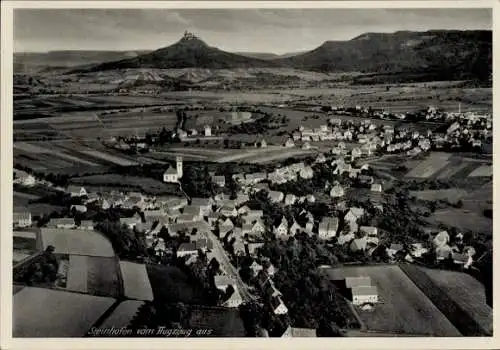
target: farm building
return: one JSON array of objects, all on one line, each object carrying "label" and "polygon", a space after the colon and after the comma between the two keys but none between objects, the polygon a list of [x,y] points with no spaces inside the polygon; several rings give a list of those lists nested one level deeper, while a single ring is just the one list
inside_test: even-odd
[{"label": "farm building", "polygon": [[368,303],[374,303],[378,302],[378,292],[377,287],[373,286],[360,286],[351,288],[352,301],[354,305],[362,305]]},{"label": "farm building", "polygon": [[318,234],[320,239],[329,239],[336,236],[337,231],[338,227],[338,219],[334,217],[324,217],[319,224],[318,229]]},{"label": "farm building", "polygon": [[283,302],[280,296],[275,296],[270,298],[270,305],[272,310],[275,315],[283,315],[288,313],[288,309]]},{"label": "farm building", "polygon": [[283,216],[281,221],[279,225],[273,228],[275,229],[273,230],[276,236],[286,236],[288,232],[288,224],[286,218]]},{"label": "farm building", "polygon": [[26,211],[14,211],[13,214],[13,226],[16,227],[28,227],[32,225],[32,217],[30,212]]},{"label": "farm building", "polygon": [[125,298],[147,301],[153,301],[153,292],[147,272],[146,265],[127,261],[120,261],[119,265],[123,282],[124,294]]},{"label": "farm building", "polygon": [[94,225],[92,220],[82,220],[78,226],[77,228],[83,230],[92,230],[94,229]]},{"label": "farm building", "polygon": [[220,210],[220,214],[221,214],[226,217],[235,217],[239,214],[238,213],[234,205],[224,205]]},{"label": "farm building", "polygon": [[120,218],[120,224],[122,225],[126,225],[129,229],[133,229],[135,226],[141,223],[142,223],[142,219],[139,217],[134,215],[134,216],[127,218]]},{"label": "farm building", "polygon": [[68,193],[73,197],[78,197],[87,196],[87,192],[85,188],[81,186],[71,185],[67,187],[67,193]]},{"label": "farm building", "polygon": [[290,228],[289,229],[289,234],[292,236],[299,232],[301,232],[303,230],[301,226],[294,220],[294,221]]},{"label": "farm building", "polygon": [[375,183],[371,185],[371,191],[374,192],[382,192],[382,185],[378,183]]},{"label": "farm building", "polygon": [[338,183],[331,188],[330,193],[330,197],[335,198],[339,198],[343,196],[344,196],[344,190],[342,186]]},{"label": "farm building", "polygon": [[263,266],[259,264],[259,263],[254,260],[250,266],[248,267],[252,270],[253,276],[257,276],[259,272],[263,270]]},{"label": "farm building", "polygon": [[441,245],[437,247],[435,252],[436,254],[436,259],[439,261],[445,260],[450,258],[452,254],[452,249],[449,245],[445,244],[446,245]]},{"label": "farm building", "polygon": [[445,231],[441,231],[434,237],[433,242],[435,247],[438,247],[446,245],[450,241],[450,237],[448,233]]},{"label": "farm building", "polygon": [[314,173],[313,169],[309,166],[307,166],[303,168],[299,171],[299,176],[303,179],[309,179],[313,178],[314,174]]},{"label": "farm building", "polygon": [[49,228],[66,229],[71,229],[77,227],[73,218],[53,218],[48,222],[46,226]]},{"label": "farm building", "polygon": [[189,242],[191,243],[182,243],[177,250],[177,257],[181,257],[198,254],[198,250],[195,243],[193,242]]},{"label": "farm building", "polygon": [[317,337],[316,330],[317,329],[305,328],[299,328],[288,326],[288,327],[285,331],[281,337],[289,337],[302,338]]},{"label": "farm building", "polygon": [[252,256],[256,256],[257,252],[258,249],[262,247],[263,247],[264,243],[248,243],[247,245],[248,255]]},{"label": "farm building", "polygon": [[293,139],[289,139],[285,142],[284,146],[288,148],[295,147],[295,143],[294,143]]},{"label": "farm building", "polygon": [[221,175],[219,176],[216,175],[212,177],[212,182],[216,184],[220,187],[224,187],[226,182],[225,180],[225,176],[223,175]]},{"label": "farm building", "polygon": [[269,197],[271,201],[271,202],[276,203],[282,202],[284,198],[284,193],[279,191],[270,191],[269,193]]},{"label": "farm building", "polygon": [[389,257],[393,258],[395,254],[401,251],[403,251],[403,247],[404,248],[402,244],[391,244],[387,249],[386,247],[386,251]]},{"label": "farm building", "polygon": [[360,232],[370,237],[374,237],[378,235],[378,230],[376,227],[368,226],[360,226],[359,229]]},{"label": "farm building", "polygon": [[173,167],[170,166],[164,173],[163,176],[163,181],[166,182],[170,183],[174,183],[178,182],[178,176],[177,169]]},{"label": "farm building", "polygon": [[350,250],[354,252],[360,251],[364,251],[367,249],[367,245],[368,241],[367,237],[363,237],[361,238],[356,238],[353,240],[352,241],[350,245]]}]

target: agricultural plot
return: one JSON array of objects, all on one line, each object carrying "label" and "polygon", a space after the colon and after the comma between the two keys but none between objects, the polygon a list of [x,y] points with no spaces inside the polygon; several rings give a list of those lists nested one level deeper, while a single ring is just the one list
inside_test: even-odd
[{"label": "agricultural plot", "polygon": [[415,167],[407,173],[406,177],[411,178],[420,178],[424,179],[428,178],[432,176],[440,170],[444,168],[448,165],[448,160],[451,156],[451,154],[442,153],[438,152],[434,152],[429,155],[426,159],[422,161]]},{"label": "agricultural plot", "polygon": [[490,165],[484,165],[482,166],[481,166],[476,169],[467,176],[471,177],[489,177],[493,175],[493,167]]},{"label": "agricultural plot", "polygon": [[468,191],[462,189],[455,188],[451,189],[433,190],[414,191],[410,191],[410,195],[414,196],[418,199],[426,201],[431,201],[446,200],[450,202],[454,203],[468,195],[469,193]]},{"label": "agricultural plot", "polygon": [[41,228],[41,241],[44,250],[50,245],[55,246],[55,253],[59,254],[76,255],[81,255],[101,257],[114,257],[114,252],[110,241],[98,232],[90,231],[81,232],[80,230],[62,229],[55,229]]},{"label": "agricultural plot", "polygon": [[469,230],[473,232],[493,233],[493,221],[485,216],[480,212],[476,210],[469,210],[450,208],[448,209],[438,210],[435,212],[427,219],[429,223],[436,226],[442,224],[450,227],[454,227],[460,230]]},{"label": "agricultural plot", "polygon": [[391,265],[379,266],[349,267],[330,269],[324,271],[330,279],[340,279],[353,276],[370,276],[373,284],[378,288],[379,302],[372,311],[366,311],[356,308],[356,312],[363,323],[362,330],[368,332],[377,332],[392,333],[402,335],[413,334],[448,337],[462,335],[455,327],[427,297],[405,274],[398,266]]},{"label": "agricultural plot", "polygon": [[468,165],[467,163],[459,163],[461,164],[451,165],[451,164],[440,171],[436,174],[436,178],[439,179],[446,179],[450,178],[458,173],[459,173],[469,166]]},{"label": "agricultural plot", "polygon": [[125,158],[116,156],[96,150],[90,149],[86,150],[79,151],[90,156],[102,159],[108,162],[116,164],[122,166],[130,166],[137,165],[137,162],[134,162]]},{"label": "agricultural plot", "polygon": [[182,195],[178,185],[174,184],[169,184],[150,178],[146,177],[128,176],[116,174],[103,174],[101,175],[93,175],[81,177],[76,177],[71,179],[71,184],[78,184],[83,186],[100,190],[110,189],[137,190],[150,194],[154,194],[156,195],[163,194]]},{"label": "agricultural plot", "polygon": [[147,301],[153,301],[153,293],[145,265],[126,261],[121,261],[119,262],[121,277],[122,275],[123,285],[124,291],[123,292],[125,297],[132,299],[142,300]]},{"label": "agricultural plot", "polygon": [[196,330],[202,330],[211,329],[212,333],[208,336],[213,337],[245,337],[245,329],[243,321],[238,310],[229,308],[218,307],[194,306],[189,309],[190,318],[189,319],[189,324],[194,330],[193,334],[196,334]]},{"label": "agricultural plot", "polygon": [[484,288],[479,282],[472,277],[464,273],[449,271],[426,269],[413,265],[402,265],[401,268],[406,274],[429,298],[457,328],[465,336],[483,336],[492,334],[492,310],[486,303]]}]

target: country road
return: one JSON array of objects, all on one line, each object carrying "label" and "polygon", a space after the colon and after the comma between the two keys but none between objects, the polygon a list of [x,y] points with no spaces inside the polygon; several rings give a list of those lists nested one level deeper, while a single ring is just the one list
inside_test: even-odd
[{"label": "country road", "polygon": [[249,292],[248,287],[242,280],[239,275],[238,271],[231,262],[222,244],[212,231],[211,233],[210,231],[209,236],[213,243],[213,249],[216,253],[221,259],[219,262],[224,270],[227,272],[228,276],[232,278],[235,282],[238,290],[244,302],[247,302],[256,298]]}]

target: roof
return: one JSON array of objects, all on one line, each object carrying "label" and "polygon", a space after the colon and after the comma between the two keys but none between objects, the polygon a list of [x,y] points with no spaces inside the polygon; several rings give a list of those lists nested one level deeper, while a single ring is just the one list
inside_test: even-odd
[{"label": "roof", "polygon": [[211,201],[210,198],[196,198],[196,197],[191,199],[191,205],[194,206],[207,206],[211,205]]},{"label": "roof", "polygon": [[234,227],[234,225],[232,221],[231,222],[230,218],[227,218],[220,226],[230,227]]},{"label": "roof", "polygon": [[371,284],[371,278],[368,276],[359,276],[355,277],[346,277],[345,279],[346,287],[349,288],[360,286],[370,286]]},{"label": "roof", "polygon": [[235,283],[235,281],[231,278],[225,275],[215,275],[214,278],[214,283],[217,287],[221,286],[234,285]]},{"label": "roof", "polygon": [[375,227],[369,226],[360,226],[359,229],[362,232],[367,234],[368,235],[377,235],[378,231],[379,230]]},{"label": "roof", "polygon": [[364,210],[363,208],[351,207],[346,215],[350,213],[356,217],[358,218],[360,217],[364,214]]},{"label": "roof", "polygon": [[246,213],[247,218],[248,217],[262,217],[263,215],[263,210],[251,210]]},{"label": "roof", "polygon": [[15,222],[21,220],[27,220],[31,219],[31,213],[29,212],[13,212],[13,221]]},{"label": "roof", "polygon": [[190,252],[197,251],[196,243],[194,242],[190,242],[188,243],[183,243],[179,246],[178,251],[185,252]]},{"label": "roof", "polygon": [[334,230],[336,231],[338,227],[338,219],[334,217],[323,217],[323,218],[319,224],[319,230]]},{"label": "roof", "polygon": [[140,264],[127,261],[119,261],[120,269],[122,277],[124,290],[124,294],[127,298],[148,301],[153,301],[153,293],[148,274],[147,275],[146,264]]},{"label": "roof", "polygon": [[169,175],[177,175],[177,169],[175,167],[171,166],[170,166],[165,170],[164,174]]},{"label": "roof", "polygon": [[360,286],[358,287],[353,287],[351,290],[353,296],[365,296],[378,295],[378,292],[377,287],[373,286]]},{"label": "roof", "polygon": [[186,205],[183,210],[183,214],[189,214],[196,215],[200,215],[201,211],[201,207],[200,206],[192,205]]},{"label": "roof", "polygon": [[365,250],[367,245],[367,241],[366,237],[362,238],[355,239],[352,241],[350,246],[351,250]]},{"label": "roof", "polygon": [[281,305],[281,304],[285,305],[284,304],[280,296],[273,296],[275,297],[271,297],[270,302],[272,308],[275,309]]},{"label": "roof", "polygon": [[51,225],[58,225],[56,224],[63,225],[74,225],[75,223],[74,219],[72,218],[53,218],[52,220],[51,218],[48,224]]},{"label": "roof", "polygon": [[104,321],[100,326],[100,328],[116,328],[127,327],[135,317],[138,314],[139,310],[144,303],[143,301],[135,300],[125,300],[118,305],[113,311]]},{"label": "roof", "polygon": [[183,221],[193,221],[193,222],[198,220],[199,218],[198,214],[190,214],[182,213],[184,214],[180,214],[177,218],[177,222],[181,223]]},{"label": "roof", "polygon": [[79,293],[74,293],[50,289],[31,287],[26,287],[13,295],[13,324],[12,333],[13,337],[82,337],[86,335],[88,331],[97,321],[112,305],[116,300],[112,298],[88,295]]},{"label": "roof", "polygon": [[54,253],[61,254],[68,254],[94,256],[107,257],[114,257],[114,251],[110,242],[105,236],[97,232],[89,231],[82,234],[81,230],[59,229],[43,228],[40,230],[41,234],[42,248],[45,250],[47,246],[52,245],[55,249]]},{"label": "roof", "polygon": [[397,251],[403,250],[403,245],[401,244],[391,244],[389,249]]},{"label": "roof", "polygon": [[298,328],[292,327],[291,329],[291,333],[292,337],[317,337],[315,329],[303,328]]},{"label": "roof", "polygon": [[218,183],[219,182],[225,182],[225,176],[221,175],[217,176],[219,175],[216,175],[212,177],[212,179],[213,181]]},{"label": "roof", "polygon": [[80,222],[80,226],[93,226],[93,221],[91,220],[83,220]]}]

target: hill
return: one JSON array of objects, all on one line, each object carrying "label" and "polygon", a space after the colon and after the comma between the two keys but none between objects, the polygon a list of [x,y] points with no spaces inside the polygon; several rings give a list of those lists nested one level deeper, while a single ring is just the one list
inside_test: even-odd
[{"label": "hill", "polygon": [[297,55],[305,53],[307,51],[302,51],[298,52],[293,52],[287,53],[280,55],[272,53],[268,53],[248,52],[237,52],[238,55],[265,60],[276,60],[276,59],[292,57]]},{"label": "hill", "polygon": [[491,79],[492,63],[492,31],[455,31],[433,30],[425,32],[418,32],[402,31],[390,34],[384,33],[366,33],[348,41],[328,41],[311,51],[298,55],[273,61],[284,66],[288,66],[298,69],[333,72],[359,71],[364,73],[417,75],[438,80],[445,79],[472,79],[487,80]]},{"label": "hill", "polygon": [[272,62],[240,55],[223,51],[213,47],[208,46],[205,42],[189,33],[187,33],[179,41],[171,45],[143,55],[138,56],[133,58],[100,64],[90,69],[90,71],[100,71],[133,68],[158,68],[162,69],[189,68],[193,67],[200,68],[222,69],[239,68],[275,67],[277,65]]},{"label": "hill", "polygon": [[94,50],[90,51],[80,50],[68,50],[64,51],[54,51],[35,53],[14,53],[13,59],[14,63],[14,72],[24,72],[43,71],[51,69],[70,68],[90,64],[94,65],[102,62],[119,60],[133,57],[147,53],[149,51],[98,51]]}]

